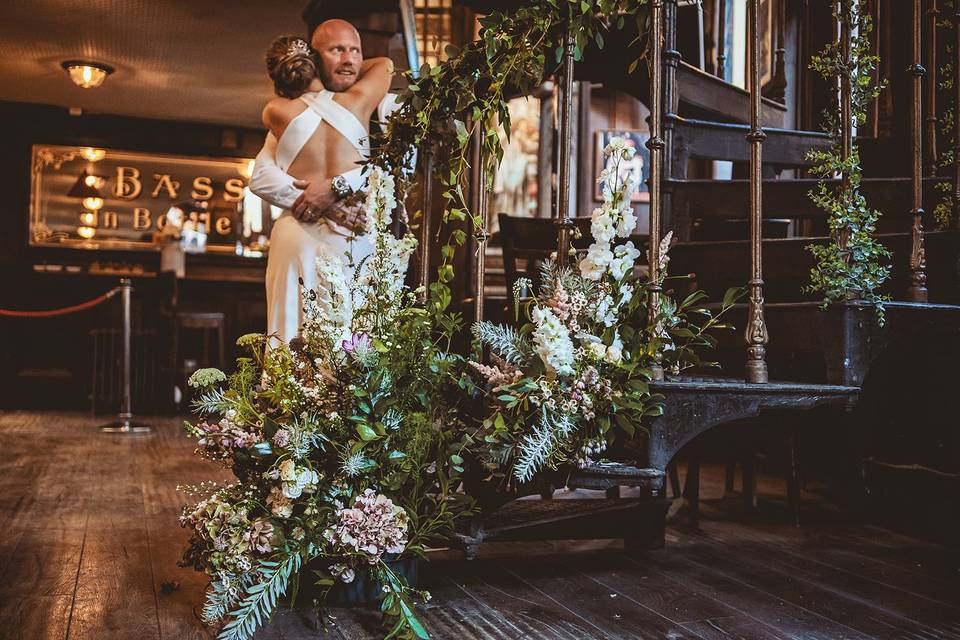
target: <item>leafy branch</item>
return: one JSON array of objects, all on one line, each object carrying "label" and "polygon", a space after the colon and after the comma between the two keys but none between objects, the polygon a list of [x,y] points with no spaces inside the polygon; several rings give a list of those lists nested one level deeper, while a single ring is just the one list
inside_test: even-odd
[{"label": "leafy branch", "polygon": [[227,623],[217,636],[218,640],[246,640],[252,637],[257,628],[268,618],[276,608],[278,598],[284,594],[292,576],[298,572],[302,563],[302,558],[299,552],[295,552],[278,561],[260,561],[258,572],[261,581],[246,587],[246,596],[242,599],[238,608],[230,614],[233,619]]}]

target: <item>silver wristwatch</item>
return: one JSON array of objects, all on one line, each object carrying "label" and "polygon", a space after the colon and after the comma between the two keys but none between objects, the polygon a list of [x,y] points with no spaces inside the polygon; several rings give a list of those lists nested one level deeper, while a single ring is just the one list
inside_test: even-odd
[{"label": "silver wristwatch", "polygon": [[332,190],[338,199],[342,199],[352,194],[352,189],[348,181],[341,175],[337,175],[332,179],[331,184]]}]

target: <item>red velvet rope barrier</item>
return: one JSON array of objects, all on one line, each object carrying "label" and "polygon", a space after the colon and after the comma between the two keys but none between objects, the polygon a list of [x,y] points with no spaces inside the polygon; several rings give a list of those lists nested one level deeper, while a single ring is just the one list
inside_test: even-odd
[{"label": "red velvet rope barrier", "polygon": [[119,286],[91,300],[78,304],[58,309],[38,311],[18,311],[14,310],[0,309],[0,316],[15,317],[27,317],[34,318],[51,317],[76,313],[96,306],[110,299],[120,291]]}]

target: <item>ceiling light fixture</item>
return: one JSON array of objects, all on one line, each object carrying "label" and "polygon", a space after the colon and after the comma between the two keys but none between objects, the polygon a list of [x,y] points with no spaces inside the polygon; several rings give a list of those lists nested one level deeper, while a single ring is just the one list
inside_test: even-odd
[{"label": "ceiling light fixture", "polygon": [[72,61],[64,61],[61,66],[65,69],[74,83],[81,88],[88,89],[98,87],[103,83],[107,76],[113,73],[114,69],[107,65],[100,63],[88,61],[70,60]]}]

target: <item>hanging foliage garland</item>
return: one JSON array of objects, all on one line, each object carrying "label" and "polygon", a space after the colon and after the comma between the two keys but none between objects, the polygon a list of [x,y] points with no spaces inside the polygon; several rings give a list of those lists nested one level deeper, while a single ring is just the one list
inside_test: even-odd
[{"label": "hanging foliage garland", "polygon": [[[844,57],[841,42],[832,42],[811,59],[810,67],[830,83],[843,80],[849,83],[851,95],[851,122],[843,123],[839,114],[828,110],[824,114],[824,128],[831,136],[833,144],[829,151],[813,150],[807,156],[813,165],[810,171],[821,179],[819,186],[809,193],[813,202],[828,214],[827,223],[830,230],[829,244],[807,246],[817,262],[811,270],[811,280],[806,291],[822,293],[825,307],[828,303],[854,299],[874,303],[881,325],[883,321],[883,301],[888,298],[877,291],[890,275],[890,267],[885,263],[892,255],[874,236],[880,212],[868,206],[860,188],[862,173],[858,147],[854,140],[848,156],[844,158],[841,139],[843,127],[860,127],[865,123],[868,103],[878,96],[884,85],[873,83],[872,74],[880,58],[871,54],[869,36],[872,30],[872,21],[863,0],[842,0],[834,8],[834,19],[845,23],[846,30],[852,34],[849,58]],[[839,175],[841,179],[836,185],[834,178]]]}]

